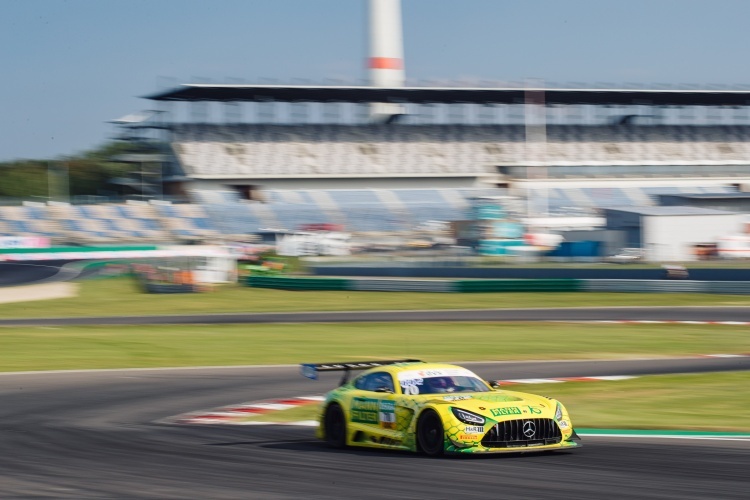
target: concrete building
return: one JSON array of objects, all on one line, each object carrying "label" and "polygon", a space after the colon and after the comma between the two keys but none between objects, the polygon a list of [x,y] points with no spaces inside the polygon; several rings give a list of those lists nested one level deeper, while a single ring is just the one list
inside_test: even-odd
[{"label": "concrete building", "polygon": [[659,262],[672,261],[696,261],[695,244],[714,243],[721,238],[741,232],[744,215],[735,213],[703,208],[674,206],[659,207],[649,206],[647,207],[622,207],[605,209],[606,229],[624,232],[625,247],[638,247],[644,249],[646,260]]}]

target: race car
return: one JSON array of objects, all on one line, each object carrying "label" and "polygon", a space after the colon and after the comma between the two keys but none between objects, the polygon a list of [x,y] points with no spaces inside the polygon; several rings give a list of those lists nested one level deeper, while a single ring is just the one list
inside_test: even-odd
[{"label": "race car", "polygon": [[[316,435],[334,447],[356,446],[414,451],[433,456],[446,454],[522,452],[580,448],[580,439],[575,432],[566,408],[555,399],[531,394],[500,389],[498,384],[485,381],[466,368],[449,364],[427,363],[412,359],[400,360],[310,364],[301,365],[302,374],[313,379],[318,378],[318,372],[345,371],[339,387],[327,393],[319,413]],[[366,370],[350,381],[348,376],[352,370]]]}]

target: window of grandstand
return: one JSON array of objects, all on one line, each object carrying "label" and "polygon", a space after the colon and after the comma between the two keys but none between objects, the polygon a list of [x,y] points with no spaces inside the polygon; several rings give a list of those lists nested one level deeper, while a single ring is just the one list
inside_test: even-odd
[{"label": "window of grandstand", "polygon": [[259,186],[253,185],[234,185],[229,186],[238,193],[240,199],[245,200],[263,201],[261,192]]}]

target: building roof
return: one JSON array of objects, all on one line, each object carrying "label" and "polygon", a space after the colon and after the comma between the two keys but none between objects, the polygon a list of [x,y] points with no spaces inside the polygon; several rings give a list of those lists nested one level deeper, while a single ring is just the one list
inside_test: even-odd
[{"label": "building roof", "polygon": [[691,216],[714,215],[738,215],[734,212],[704,208],[700,207],[682,206],[638,206],[632,207],[625,206],[621,207],[604,208],[605,213],[610,211],[614,211],[632,213],[647,216]]},{"label": "building roof", "polygon": [[703,105],[710,106],[750,106],[750,90],[709,90],[584,89],[530,88],[438,87],[408,87],[386,88],[366,86],[316,86],[294,85],[184,84],[172,89],[145,96],[148,99],[159,101],[254,101],[307,102],[343,102],[362,103],[381,102],[426,103],[516,104],[525,102],[530,95],[535,102],[545,102],[549,104],[561,104],[683,106]]},{"label": "building roof", "polygon": [[734,193],[704,193],[682,194],[663,194],[657,196],[666,197],[674,197],[687,199],[704,200],[714,200],[750,199],[750,192],[736,192]]}]

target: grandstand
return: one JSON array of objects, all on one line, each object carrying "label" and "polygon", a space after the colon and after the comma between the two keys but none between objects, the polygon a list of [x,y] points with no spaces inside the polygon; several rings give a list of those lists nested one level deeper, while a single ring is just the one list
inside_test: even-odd
[{"label": "grandstand", "polygon": [[[294,228],[311,223],[337,223],[352,231],[404,231],[427,220],[465,220],[470,197],[510,195],[522,200],[528,215],[549,216],[591,215],[613,206],[655,205],[662,194],[737,193],[750,184],[750,117],[747,112],[750,94],[747,90],[702,90],[470,88],[255,85],[186,84],[148,97],[165,105],[153,127],[170,131],[169,143],[174,160],[166,182],[177,185],[168,191],[191,193],[192,199],[203,204],[221,233],[240,233],[256,227]],[[397,102],[407,113],[389,124],[367,122],[357,107],[369,102]],[[232,121],[207,122],[206,103],[235,105]],[[198,106],[203,110],[198,121],[170,122],[177,106]],[[337,113],[319,112],[327,106],[339,106]],[[252,119],[241,121],[242,108]]]},{"label": "grandstand", "polygon": [[137,202],[124,203],[125,197],[97,205],[51,202],[20,207],[0,207],[0,236],[43,236],[57,242],[77,244],[115,244],[127,241],[148,242],[252,241],[254,235],[336,225],[351,233],[405,233],[477,216],[475,200],[489,199],[505,205],[501,211],[515,228],[519,220],[538,229],[591,227],[606,208],[657,205],[662,196],[711,195],[729,198],[750,190],[750,90],[743,88],[572,88],[568,86],[493,84],[481,86],[407,85],[404,68],[399,1],[370,1],[369,85],[183,84],[145,97],[160,109],[133,113],[111,122],[119,128],[117,138],[130,144],[150,145],[111,159],[133,165],[133,177],[110,180],[120,193],[136,191]]},{"label": "grandstand", "polygon": [[[80,244],[117,244],[125,242],[176,243],[226,239],[250,241],[256,233],[269,230],[293,231],[311,224],[337,224],[354,233],[410,232],[430,221],[466,221],[473,198],[501,196],[518,200],[513,217],[565,217],[598,215],[605,207],[657,205],[660,195],[720,195],[727,198],[750,188],[750,93],[746,91],[513,89],[505,88],[399,88],[236,85],[184,85],[149,97],[167,109],[136,120],[118,122],[123,137],[142,137],[155,130],[167,148],[163,155],[152,155],[162,161],[162,185],[150,189],[150,201],[93,205],[52,203],[0,208],[0,235],[50,237],[54,242]],[[195,120],[171,121],[180,107],[206,102],[237,104],[249,120],[206,120],[210,113]],[[399,103],[407,113],[393,123],[371,123],[355,110],[370,99]],[[543,108],[530,96],[544,92]],[[340,106],[338,114],[321,112],[328,106]],[[311,108],[306,115],[298,106]]]}]

